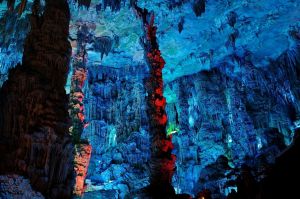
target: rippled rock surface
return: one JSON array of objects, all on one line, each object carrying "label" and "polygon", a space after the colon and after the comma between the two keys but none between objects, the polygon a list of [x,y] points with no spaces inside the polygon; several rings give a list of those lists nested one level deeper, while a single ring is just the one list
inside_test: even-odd
[{"label": "rippled rock surface", "polygon": [[35,8],[30,16],[31,29],[26,39],[24,46],[24,52],[22,65],[18,65],[9,72],[8,80],[4,84],[0,91],[0,117],[1,153],[2,161],[0,167],[0,173],[17,173],[28,177],[32,187],[43,194],[47,198],[71,198],[74,178],[73,161],[74,157],[73,153],[74,149],[68,130],[70,124],[67,109],[68,99],[64,87],[66,79],[71,52],[71,46],[67,39],[69,32],[69,23],[70,15],[68,5],[66,1],[52,0],[46,2],[45,11],[41,17]]},{"label": "rippled rock surface", "polygon": [[30,181],[21,176],[15,175],[8,175],[4,176],[0,176],[0,198],[11,199],[44,199],[44,196],[40,193],[33,190],[30,184]]}]

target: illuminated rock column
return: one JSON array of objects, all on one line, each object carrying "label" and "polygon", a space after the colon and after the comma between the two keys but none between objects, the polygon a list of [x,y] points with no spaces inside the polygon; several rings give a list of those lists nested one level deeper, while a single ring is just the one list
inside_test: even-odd
[{"label": "illuminated rock column", "polygon": [[157,28],[154,24],[154,13],[148,13],[147,9],[142,9],[135,5],[134,7],[139,17],[143,19],[144,33],[144,37],[142,41],[146,56],[146,60],[148,64],[150,75],[146,82],[146,89],[148,94],[147,99],[148,108],[147,112],[149,116],[150,124],[149,128],[151,137],[151,158],[150,165],[151,169],[150,184],[150,194],[155,198],[159,197],[168,198],[175,195],[175,191],[171,184],[173,174],[175,170],[175,163],[176,157],[171,153],[173,149],[172,136],[167,136],[166,131],[167,117],[165,109],[166,104],[166,100],[163,96],[163,85],[162,70],[165,64],[164,60],[159,49],[156,36],[156,30]]},{"label": "illuminated rock column", "polygon": [[84,83],[86,79],[87,73],[86,65],[87,57],[86,49],[86,44],[88,40],[89,32],[88,27],[84,24],[79,27],[77,34],[77,51],[73,57],[73,73],[71,82],[70,97],[70,107],[69,111],[72,121],[72,126],[70,129],[75,145],[75,151],[76,149],[74,165],[76,174],[76,182],[74,190],[74,193],[81,196],[85,189],[84,182],[86,177],[92,149],[91,145],[86,141],[81,140],[81,135],[86,123],[84,119],[84,112],[83,97],[84,99],[83,89]]},{"label": "illuminated rock column", "polygon": [[88,33],[88,27],[85,25],[81,25],[77,33],[77,39],[76,52],[73,56],[73,70],[71,82],[70,95],[70,107],[69,111],[72,121],[72,126],[70,130],[73,137],[75,143],[79,143],[80,141],[81,134],[85,125],[84,116],[84,112],[83,99],[84,97],[83,88],[87,75],[86,63],[87,59],[86,45]]}]

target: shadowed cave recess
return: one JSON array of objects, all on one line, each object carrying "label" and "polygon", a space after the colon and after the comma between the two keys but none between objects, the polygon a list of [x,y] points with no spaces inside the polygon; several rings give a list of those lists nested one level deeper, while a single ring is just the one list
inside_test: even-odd
[{"label": "shadowed cave recess", "polygon": [[161,199],[300,199],[299,179],[300,175],[300,11],[300,0],[92,0],[0,0],[0,199]]}]

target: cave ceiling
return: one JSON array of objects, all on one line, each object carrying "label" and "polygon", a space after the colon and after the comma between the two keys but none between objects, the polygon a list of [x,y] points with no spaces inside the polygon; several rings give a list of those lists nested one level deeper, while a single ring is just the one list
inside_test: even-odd
[{"label": "cave ceiling", "polygon": [[[300,7],[300,2],[295,0],[286,1],[282,0],[263,1],[243,0],[239,1],[225,0],[210,0],[205,2],[205,10],[196,6],[202,1],[194,0],[139,0],[138,5],[155,13],[158,38],[161,51],[166,63],[163,73],[164,80],[168,82],[180,77],[225,64],[237,64],[232,61],[232,55],[242,57],[247,54],[256,67],[263,67],[269,64],[270,60],[275,60],[279,55],[290,47],[293,43],[289,37],[289,30],[299,23],[298,11]],[[75,53],[78,26],[82,23],[89,24],[92,36],[92,40],[88,46],[88,65],[107,66],[117,68],[128,65],[137,66],[145,64],[144,57],[144,52],[140,43],[140,39],[142,32],[141,22],[136,16],[129,2],[133,1],[120,0],[116,1],[102,0],[92,0],[88,8],[80,1],[83,6],[78,6],[78,1],[70,0],[69,2],[71,11],[70,40]],[[22,42],[10,43],[10,51],[1,50],[1,56],[10,56],[11,58],[1,63],[1,75],[5,74],[7,70],[7,65],[12,65],[21,60]],[[6,40],[22,41],[28,31],[28,26],[24,25],[2,40],[1,45],[3,50]],[[12,31],[12,27],[19,23],[26,24],[25,19],[33,1],[28,1],[25,11],[22,15],[17,17],[15,24],[2,22],[1,31]],[[0,4],[0,15],[2,19],[7,17],[5,1]],[[20,5],[20,0],[15,3],[16,8]]]}]

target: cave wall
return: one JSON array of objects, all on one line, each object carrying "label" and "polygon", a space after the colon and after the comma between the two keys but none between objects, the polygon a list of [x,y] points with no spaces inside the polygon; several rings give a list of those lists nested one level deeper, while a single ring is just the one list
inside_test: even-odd
[{"label": "cave wall", "polygon": [[129,66],[121,68],[115,68],[104,66],[90,66],[88,70],[87,82],[84,88],[85,99],[84,100],[85,114],[87,125],[83,132],[81,138],[88,140],[91,145],[93,150],[88,175],[87,177],[88,181],[87,191],[96,190],[100,190],[111,197],[114,195],[118,195],[122,198],[131,191],[135,191],[147,185],[148,183],[148,168],[147,164],[150,154],[150,144],[148,130],[148,121],[146,113],[146,107],[145,98],[146,94],[143,81],[147,73],[146,66]]},{"label": "cave wall", "polygon": [[[285,147],[291,143],[299,116],[299,45],[298,32],[296,38],[292,30],[290,36],[296,40],[294,46],[282,54],[266,68],[258,68],[248,61],[247,55],[234,57],[239,61],[238,69],[225,62],[223,66],[214,69],[183,77],[171,82],[166,85],[167,107],[167,112],[169,116],[169,122],[177,126],[181,130],[174,137],[174,143],[177,157],[177,174],[174,179],[174,185],[181,191],[195,194],[204,188],[212,190],[216,199],[222,197],[235,187],[226,183],[236,177],[229,172],[246,164],[255,170],[255,179],[262,179],[270,165],[274,163],[276,158]],[[219,163],[223,158],[223,164]]]},{"label": "cave wall", "polygon": [[[17,65],[18,63],[22,61],[23,49],[24,42],[27,35],[30,29],[30,16],[28,12],[25,12],[20,15],[18,13],[18,9],[14,9],[13,11],[7,9],[3,4],[6,4],[6,2],[2,2],[0,5],[0,64],[0,87],[7,78],[8,76],[8,70],[13,67]],[[28,3],[26,6],[26,10],[30,10],[32,3]]]},{"label": "cave wall", "polygon": [[[276,1],[281,10],[277,10],[267,2],[253,3],[246,0],[242,3],[232,2],[207,2],[208,9],[201,11],[201,17],[195,18],[190,6],[191,1],[153,2],[138,1],[139,5],[152,9],[157,16],[158,38],[162,54],[167,59],[166,67],[163,72],[164,78],[167,82],[164,95],[167,99],[168,132],[174,132],[173,137],[177,159],[177,170],[173,179],[173,184],[177,193],[187,193],[195,195],[205,188],[210,188],[216,198],[223,198],[232,190],[237,190],[235,182],[241,166],[245,163],[252,167],[260,166],[255,171],[255,177],[259,179],[263,178],[269,165],[274,163],[276,156],[292,141],[293,131],[299,110],[299,85],[297,77],[299,50],[297,38],[297,26],[293,30],[294,19],[285,24],[281,19],[292,19],[293,11],[288,14],[282,14],[284,10],[295,8],[300,5],[291,2],[284,4],[280,1]],[[99,66],[90,67],[88,76],[93,79],[100,72],[99,82],[90,79],[85,91],[97,89],[102,97],[95,97],[95,92],[86,92],[86,112],[89,122],[83,137],[92,142],[94,153],[102,154],[93,156],[88,178],[88,190],[99,190],[101,194],[115,195],[141,188],[140,183],[123,176],[125,170],[132,174],[135,168],[126,166],[128,157],[144,157],[148,150],[140,150],[140,142],[131,138],[131,133],[140,122],[128,116],[124,108],[128,102],[114,93],[123,92],[127,88],[113,85],[119,85],[118,80],[106,80],[115,78],[115,69],[102,75],[100,70],[108,70],[101,63],[118,68],[122,65],[131,65],[141,53],[131,54],[132,49],[136,48],[135,37],[127,32],[122,21],[129,18],[127,7],[123,7],[109,18],[103,18],[109,9],[102,13],[101,9],[95,14],[95,5],[90,4],[91,15],[87,15],[81,10],[82,15],[89,17],[98,16],[108,24],[100,26],[104,36],[108,31],[118,32],[119,46],[114,45],[108,54],[99,55],[94,48],[89,49],[90,58],[89,62]],[[143,95],[125,91],[127,99],[145,99]],[[148,165],[139,158],[134,158],[144,170],[143,175],[149,172]],[[131,82],[132,77],[124,73],[128,87],[132,88],[135,83]],[[101,37],[97,20],[94,20],[96,33]],[[130,24],[131,31],[139,31],[140,27]],[[245,12],[243,5],[257,14]],[[278,26],[282,26],[282,32],[273,31]],[[140,105],[134,107],[135,111],[142,109]],[[270,10],[270,14],[265,14],[266,7]],[[183,29],[177,30],[180,21]],[[220,14],[215,13],[215,8],[220,10]],[[117,171],[121,173],[115,181]],[[145,184],[149,181],[143,177]],[[115,164],[119,161],[126,164]],[[133,146],[132,152],[127,150]],[[142,126],[147,126],[146,121]],[[179,20],[181,16],[185,20]],[[261,23],[261,19],[267,22]],[[275,49],[274,44],[278,44]]]},{"label": "cave wall", "polygon": [[[143,82],[147,72],[145,66],[126,66],[123,68],[115,68],[103,66],[90,66],[88,72],[88,79],[84,89],[85,91],[85,98],[84,103],[86,120],[90,123],[85,129],[82,137],[91,140],[92,143],[99,148],[104,147],[98,144],[101,139],[105,139],[109,140],[111,136],[113,137],[114,135],[93,138],[93,135],[98,136],[101,134],[101,128],[97,127],[105,127],[106,131],[110,132],[115,131],[115,143],[122,142],[134,131],[139,131],[139,129],[147,126],[147,115],[146,115],[144,99],[146,94]],[[106,141],[105,144],[116,145],[111,141]],[[96,149],[95,154],[102,150],[100,149]]]},{"label": "cave wall", "polygon": [[0,104],[1,108],[0,115],[1,155],[2,159],[1,166],[1,174],[16,173],[29,178],[30,182],[34,189],[40,192],[47,198],[70,198],[72,193],[74,173],[73,172],[74,147],[68,131],[70,123],[67,109],[68,99],[64,87],[68,70],[71,52],[71,47],[68,40],[70,15],[68,5],[66,1],[51,0],[46,2],[45,11],[42,15],[39,12],[39,7],[33,7],[33,11],[30,17],[31,28],[25,41],[22,63],[9,71],[8,79],[3,85],[0,91]]}]

